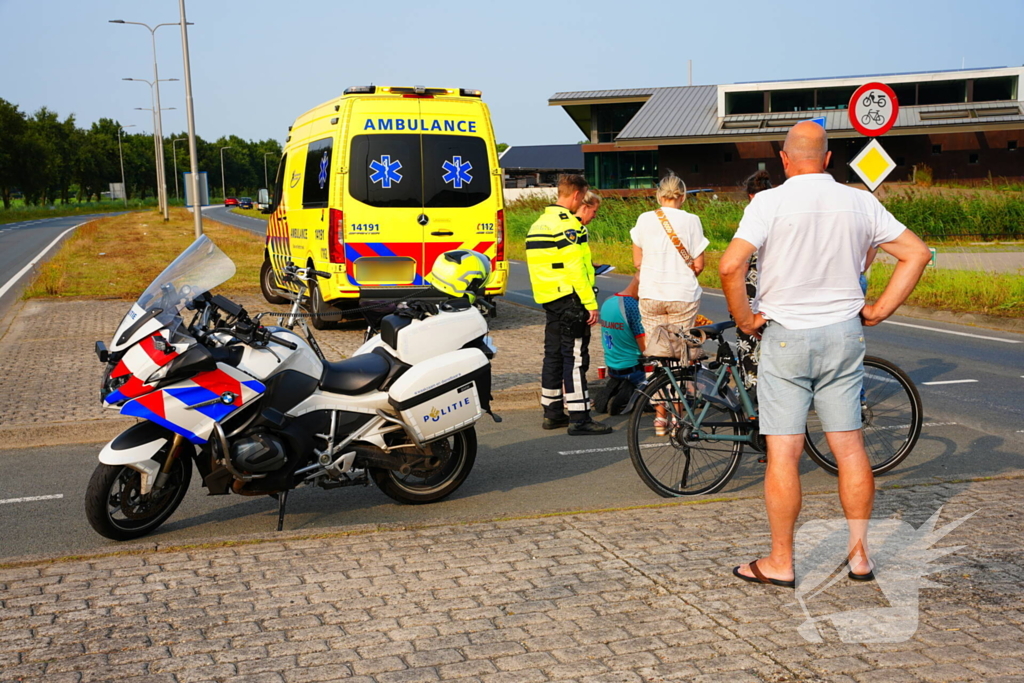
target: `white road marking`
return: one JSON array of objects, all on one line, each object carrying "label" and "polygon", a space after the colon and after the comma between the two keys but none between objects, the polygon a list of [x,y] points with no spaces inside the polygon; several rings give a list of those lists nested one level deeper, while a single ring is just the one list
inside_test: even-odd
[{"label": "white road marking", "polygon": [[48,245],[29,263],[17,273],[0,288],[0,297],[2,297],[28,272],[49,252],[49,250],[63,239],[68,233],[85,224],[84,222],[67,229],[63,232]]},{"label": "white road marking", "polygon": [[962,379],[958,380],[951,380],[941,381],[923,382],[922,384],[927,386],[938,385],[960,384],[965,383],[975,383],[979,381],[975,379]]},{"label": "white road marking", "polygon": [[[577,450],[558,452],[559,455],[569,455],[586,454],[604,452],[611,452],[615,451],[628,450],[628,446],[617,446],[615,447],[610,447],[587,449]],[[655,448],[664,446],[666,444],[644,444],[639,447],[642,449]]]},{"label": "white road marking", "polygon": [[980,339],[995,341],[1014,344],[1021,344],[1021,340],[1008,339],[975,334],[918,325],[887,320],[882,323],[925,330],[929,331],[969,337]]},{"label": "white road marking", "polygon": [[0,500],[0,504],[5,504],[20,503],[40,501],[47,500],[60,499],[64,498],[63,494],[52,494],[50,495],[36,496],[16,498]]},{"label": "white road marking", "polygon": [[511,291],[507,291],[505,296],[517,297],[528,301],[533,302],[533,297],[519,292]]},{"label": "white road marking", "polygon": [[[956,425],[959,423],[953,422],[936,422],[932,423],[922,423],[921,427],[928,427],[947,426]],[[910,423],[909,424],[881,427],[875,428],[878,430],[886,430],[905,429],[911,427]]]},{"label": "white road marking", "polygon": [[708,291],[709,290],[703,290],[703,294],[705,294],[721,298],[725,298],[725,295],[720,293]]}]

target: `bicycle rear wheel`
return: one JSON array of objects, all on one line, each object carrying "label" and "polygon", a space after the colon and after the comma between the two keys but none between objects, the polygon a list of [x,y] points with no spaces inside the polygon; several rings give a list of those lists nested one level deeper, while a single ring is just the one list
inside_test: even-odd
[{"label": "bicycle rear wheel", "polygon": [[[736,470],[742,451],[742,442],[733,441],[695,440],[692,422],[681,405],[683,401],[689,402],[692,410],[698,417],[705,401],[680,396],[664,373],[660,373],[647,385],[638,391],[628,425],[628,445],[631,461],[644,483],[662,497],[675,497],[713,493],[724,487]],[[711,403],[700,429],[706,434],[739,435],[741,419],[735,412]],[[671,426],[665,436],[656,436],[654,423],[656,406],[663,406]],[[685,380],[679,379],[679,385],[685,389]]]},{"label": "bicycle rear wheel", "polygon": [[[862,395],[862,424],[865,448],[874,474],[882,474],[899,465],[912,451],[921,433],[923,414],[921,398],[911,379],[893,363],[877,357],[864,356],[864,385]],[[820,421],[813,411],[809,414],[805,442],[805,450],[811,459],[828,472],[838,474],[838,467],[830,450]]]}]

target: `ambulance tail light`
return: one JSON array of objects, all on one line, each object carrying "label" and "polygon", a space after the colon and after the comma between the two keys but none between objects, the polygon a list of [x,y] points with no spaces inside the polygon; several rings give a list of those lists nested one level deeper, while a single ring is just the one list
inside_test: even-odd
[{"label": "ambulance tail light", "polygon": [[505,231],[505,215],[504,210],[498,210],[496,218],[495,234],[496,244],[496,260],[501,261],[505,260],[505,247],[504,243]]},{"label": "ambulance tail light", "polygon": [[328,232],[329,250],[329,258],[331,263],[345,263],[344,226],[343,212],[338,209],[329,209],[329,228]]}]

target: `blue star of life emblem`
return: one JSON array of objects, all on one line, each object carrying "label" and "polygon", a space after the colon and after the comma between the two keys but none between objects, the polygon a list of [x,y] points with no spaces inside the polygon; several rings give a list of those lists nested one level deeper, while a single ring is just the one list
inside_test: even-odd
[{"label": "blue star of life emblem", "polygon": [[400,183],[403,176],[397,171],[402,168],[402,163],[397,160],[392,162],[390,155],[382,155],[380,161],[375,160],[370,163],[369,167],[373,172],[370,176],[371,182],[376,183],[380,182],[383,189],[390,189],[392,182],[396,183]]},{"label": "blue star of life emblem", "polygon": [[472,175],[468,172],[473,169],[470,162],[463,162],[461,156],[454,156],[452,161],[444,161],[443,166],[444,174],[443,179],[445,183],[452,183],[455,189],[461,189],[464,183],[468,184],[472,182]]},{"label": "blue star of life emblem", "polygon": [[320,163],[318,179],[319,186],[322,191],[327,181],[329,162],[329,153],[325,150],[321,159]]}]

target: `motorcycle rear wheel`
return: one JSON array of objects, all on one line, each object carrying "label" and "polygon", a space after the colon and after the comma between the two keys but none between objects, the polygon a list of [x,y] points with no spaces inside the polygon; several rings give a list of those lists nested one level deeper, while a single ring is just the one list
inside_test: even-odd
[{"label": "motorcycle rear wheel", "polygon": [[138,493],[141,482],[141,473],[126,466],[99,464],[94,472],[87,487],[85,501],[86,516],[90,524],[97,533],[112,540],[123,541],[139,538],[153,531],[171,516],[183,499],[189,487],[192,474],[192,465],[189,457],[177,457],[171,467],[166,485],[156,495],[152,491],[146,500]]},{"label": "motorcycle rear wheel", "polygon": [[406,476],[397,471],[380,468],[370,468],[369,472],[376,485],[389,497],[403,504],[424,504],[443,499],[459,488],[468,476],[474,464],[477,451],[477,440],[475,429],[471,427],[447,438],[449,453],[437,469],[426,472],[413,471]]}]

